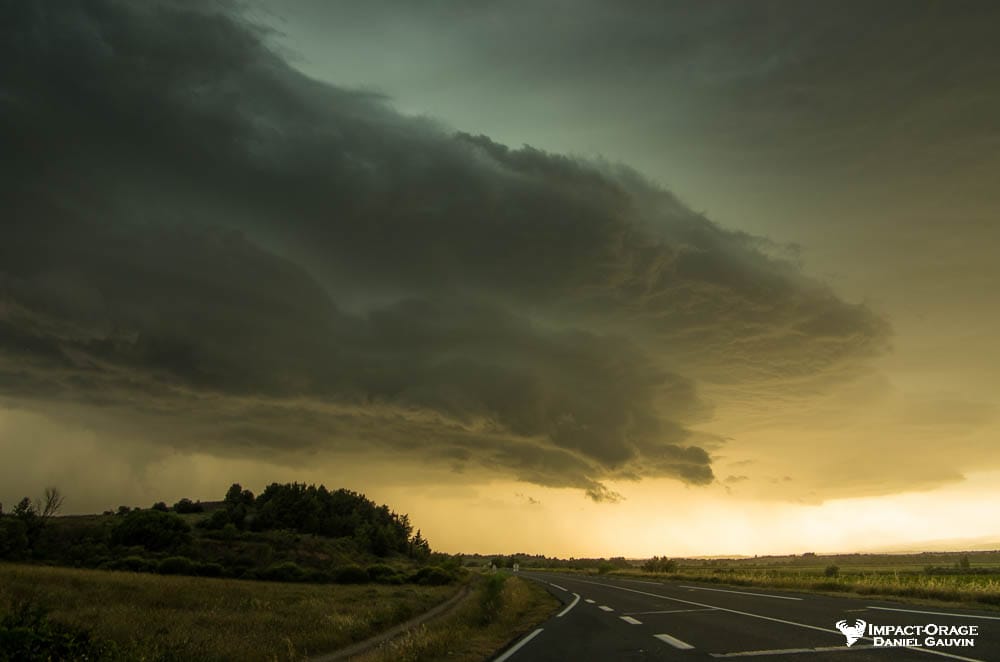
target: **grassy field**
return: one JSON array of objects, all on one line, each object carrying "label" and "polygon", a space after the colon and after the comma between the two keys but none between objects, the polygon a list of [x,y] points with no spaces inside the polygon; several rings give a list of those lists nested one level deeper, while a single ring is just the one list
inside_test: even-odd
[{"label": "grassy field", "polygon": [[958,603],[971,608],[1000,609],[1000,552],[945,553],[915,554],[863,554],[819,556],[810,554],[794,556],[703,560],[678,558],[676,570],[664,573],[651,573],[636,567],[603,569],[611,574],[721,583],[739,586],[748,586],[880,596],[913,601]]},{"label": "grassy field", "polygon": [[531,581],[500,573],[484,577],[467,599],[446,616],[414,629],[361,657],[354,658],[354,662],[428,662],[445,659],[456,662],[479,662],[490,658],[512,641],[547,619],[559,609],[560,603],[537,584]]},{"label": "grassy field", "polygon": [[113,642],[120,653],[116,659],[156,662],[172,660],[299,660],[362,640],[444,601],[458,589],[454,586],[316,585],[169,576],[9,564],[0,564],[0,618],[26,602],[45,608],[54,622],[86,629],[97,639]]}]

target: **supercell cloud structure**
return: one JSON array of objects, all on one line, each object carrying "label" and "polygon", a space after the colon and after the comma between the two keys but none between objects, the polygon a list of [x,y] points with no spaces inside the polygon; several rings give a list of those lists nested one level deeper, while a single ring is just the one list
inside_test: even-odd
[{"label": "supercell cloud structure", "polygon": [[856,373],[887,347],[889,327],[867,307],[842,301],[763,238],[726,230],[627,168],[508,146],[399,113],[381,96],[318,82],[298,72],[270,42],[268,33],[226,4],[91,2],[0,3],[0,137],[4,239],[0,244],[0,398],[20,406],[85,413],[176,448],[275,457],[297,452],[383,453],[551,486],[579,488],[596,500],[615,500],[605,482],[667,476],[693,485],[714,482],[711,451],[724,441],[697,429],[713,415],[700,386],[735,383],[765,392],[785,383],[822,386]]}]

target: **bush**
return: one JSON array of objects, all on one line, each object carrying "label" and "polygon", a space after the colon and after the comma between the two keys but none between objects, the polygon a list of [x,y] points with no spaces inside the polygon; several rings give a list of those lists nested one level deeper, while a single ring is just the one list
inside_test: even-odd
[{"label": "bush", "polygon": [[152,509],[163,512],[167,512],[169,509],[167,505],[163,501],[159,501],[152,505]]},{"label": "bush", "polygon": [[833,578],[838,577],[840,569],[837,565],[830,565],[825,568],[824,572],[824,576]]},{"label": "bush", "polygon": [[207,518],[199,520],[195,526],[209,530],[220,530],[231,524],[230,517],[227,511],[223,510],[216,510]]},{"label": "bush", "polygon": [[174,556],[163,559],[158,565],[157,570],[160,574],[169,575],[190,575],[195,574],[196,565],[191,559],[181,556]]},{"label": "bush", "polygon": [[378,582],[388,577],[394,576],[398,574],[396,570],[390,566],[383,564],[376,564],[368,567],[366,571],[370,580]]},{"label": "bush", "polygon": [[306,575],[306,571],[294,562],[287,561],[274,564],[258,573],[259,578],[271,581],[294,582],[304,581]]},{"label": "bush", "polygon": [[112,530],[111,539],[113,544],[125,546],[141,546],[154,551],[168,550],[191,541],[190,526],[174,514],[151,510],[131,512]]},{"label": "bush", "polygon": [[157,569],[157,561],[133,555],[111,562],[109,565],[110,569],[137,572],[155,572]]},{"label": "bush", "polygon": [[177,513],[181,514],[200,513],[204,511],[204,508],[200,502],[193,502],[187,498],[182,498],[173,506],[173,510]]},{"label": "bush", "polygon": [[30,543],[28,536],[28,527],[22,520],[6,517],[0,520],[0,558],[20,559],[28,554]]},{"label": "bush", "polygon": [[369,582],[369,576],[366,570],[357,565],[347,565],[335,569],[332,574],[333,582],[340,584],[363,584]]},{"label": "bush", "polygon": [[32,605],[22,603],[14,606],[13,610],[0,621],[0,662],[16,662],[32,660],[90,660],[120,658],[122,653],[110,642],[100,642],[93,640],[87,631],[50,621],[45,611]]},{"label": "bush", "polygon": [[494,574],[489,576],[485,579],[479,601],[480,619],[481,625],[486,625],[492,622],[499,614],[502,607],[503,601],[502,591],[506,576],[501,574]]},{"label": "bush", "polygon": [[453,574],[441,568],[432,566],[419,569],[415,574],[410,577],[411,582],[423,585],[445,585],[451,583],[456,579]]}]

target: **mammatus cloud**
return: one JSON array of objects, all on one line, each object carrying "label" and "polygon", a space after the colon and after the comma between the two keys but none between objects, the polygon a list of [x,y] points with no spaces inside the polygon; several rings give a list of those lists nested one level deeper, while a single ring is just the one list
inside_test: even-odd
[{"label": "mammatus cloud", "polygon": [[0,138],[5,241],[0,246],[0,394],[23,403],[85,406],[109,419],[144,421],[144,435],[179,447],[266,454],[305,449],[358,452],[372,447],[489,471],[544,485],[580,488],[596,501],[618,498],[602,482],[664,475],[697,485],[712,482],[711,456],[692,428],[712,411],[697,395],[696,380],[772,385],[788,378],[818,384],[850,373],[886,346],[887,328],[867,307],[848,304],[767,251],[765,241],[718,227],[634,173],[523,148],[515,151],[481,136],[458,134],[394,112],[382,98],[309,80],[269,48],[266,35],[228,6],[170,1],[140,5],[105,0],[75,5],[58,2],[0,4]]}]

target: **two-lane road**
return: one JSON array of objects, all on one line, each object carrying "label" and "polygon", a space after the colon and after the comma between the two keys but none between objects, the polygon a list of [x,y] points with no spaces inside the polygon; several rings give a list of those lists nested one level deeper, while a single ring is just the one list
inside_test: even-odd
[{"label": "two-lane road", "polygon": [[[524,572],[520,575],[537,581],[565,604],[561,612],[496,657],[496,662],[532,662],[666,660],[733,660],[776,659],[782,662],[836,660],[850,661],[934,660],[1000,661],[1000,613],[917,606],[891,602],[679,582],[658,582],[618,578]],[[973,640],[973,646],[949,645],[925,646],[926,632],[916,637],[920,643],[910,647],[876,647],[867,633],[850,647],[835,624],[843,619],[853,626],[858,619],[877,626],[944,626],[936,638]],[[972,626],[979,632],[973,635],[968,634]]]}]

